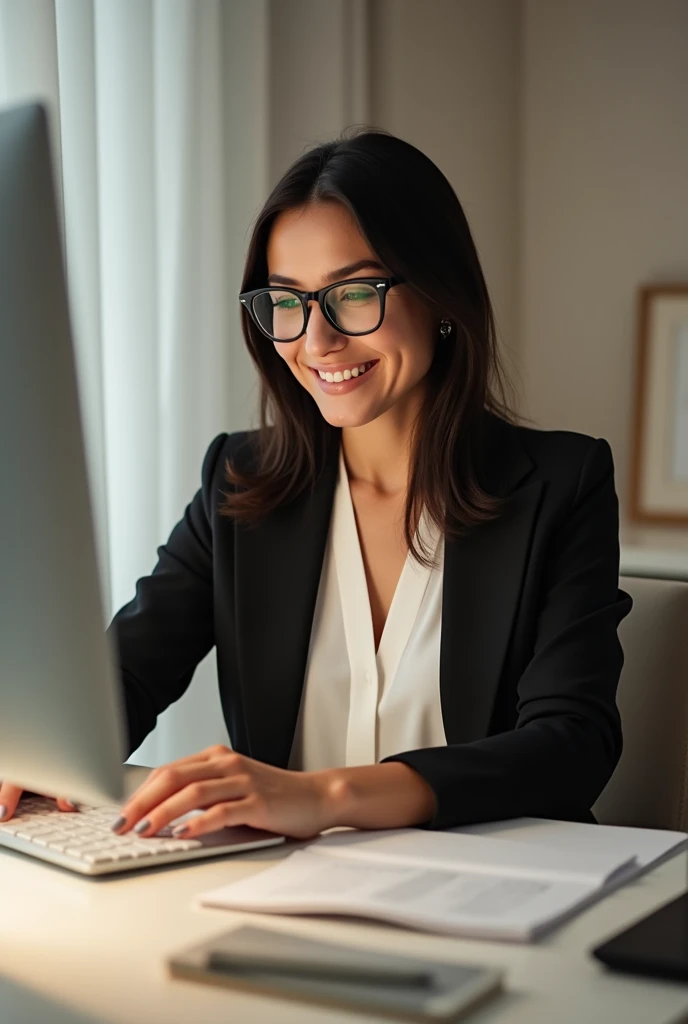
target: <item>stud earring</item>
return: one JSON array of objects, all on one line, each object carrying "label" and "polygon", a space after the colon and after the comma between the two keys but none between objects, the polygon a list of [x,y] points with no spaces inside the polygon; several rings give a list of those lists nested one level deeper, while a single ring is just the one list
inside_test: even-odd
[{"label": "stud earring", "polygon": [[450,320],[444,319],[440,323],[440,334],[443,340],[446,339],[452,330],[452,325]]}]

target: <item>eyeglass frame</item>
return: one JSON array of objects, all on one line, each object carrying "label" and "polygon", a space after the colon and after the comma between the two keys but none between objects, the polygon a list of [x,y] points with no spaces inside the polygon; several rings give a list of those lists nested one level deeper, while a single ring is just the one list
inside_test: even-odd
[{"label": "eyeglass frame", "polygon": [[[289,343],[297,340],[306,333],[311,309],[309,302],[316,299],[326,320],[339,332],[349,336],[359,336],[372,333],[378,329],[384,320],[386,295],[389,289],[397,284],[404,283],[406,279],[396,274],[389,277],[359,277],[336,282],[314,291],[303,291],[287,286],[269,285],[239,293],[239,299],[256,326],[269,340],[279,343]],[[355,332],[342,329],[329,314],[325,302],[325,296],[331,290],[340,286],[353,283],[374,285],[380,291],[376,292],[380,297],[380,318],[375,327],[365,331]],[[271,335],[262,327],[253,311],[253,300],[259,294],[270,290],[281,290],[295,295],[301,300],[304,316],[304,326],[300,334],[293,338],[279,339]]]}]

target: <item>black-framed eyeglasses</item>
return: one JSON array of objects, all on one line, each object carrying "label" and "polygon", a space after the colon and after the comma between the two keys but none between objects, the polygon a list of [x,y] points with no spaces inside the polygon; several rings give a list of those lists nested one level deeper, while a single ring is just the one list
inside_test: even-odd
[{"label": "black-framed eyeglasses", "polygon": [[305,332],[310,314],[309,301],[316,300],[328,322],[342,333],[349,335],[362,335],[371,333],[379,327],[384,317],[386,292],[392,287],[404,281],[403,277],[393,276],[388,278],[374,277],[358,278],[337,282],[315,291],[308,292],[281,286],[263,287],[240,293],[239,299],[261,332],[274,342],[288,342],[296,340]]}]

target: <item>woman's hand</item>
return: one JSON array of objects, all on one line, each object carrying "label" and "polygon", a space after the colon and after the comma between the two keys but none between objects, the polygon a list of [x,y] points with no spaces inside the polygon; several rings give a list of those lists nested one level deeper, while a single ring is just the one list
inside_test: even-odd
[{"label": "woman's hand", "polygon": [[[0,781],[0,822],[7,822],[16,814],[18,807],[21,811],[20,801],[23,791],[22,787],[18,786],[6,781]],[[72,812],[78,811],[78,807],[72,802],[66,798],[57,796],[56,801],[59,811]],[[33,793],[31,795],[43,795]]]},{"label": "woman's hand", "polygon": [[172,821],[194,809],[206,809],[204,813],[184,822],[183,838],[192,838],[229,826],[246,825],[301,839],[312,838],[334,823],[328,819],[328,775],[320,772],[300,772],[280,769],[241,755],[221,744],[156,768],[125,804],[112,828],[119,834],[124,834],[132,828],[143,837],[153,836]]}]

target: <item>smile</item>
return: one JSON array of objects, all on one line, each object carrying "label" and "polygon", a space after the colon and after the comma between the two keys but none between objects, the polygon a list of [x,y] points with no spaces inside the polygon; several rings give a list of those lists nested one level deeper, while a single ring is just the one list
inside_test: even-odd
[{"label": "smile", "polygon": [[[336,373],[337,378],[341,376],[341,380],[335,380],[329,381],[321,377],[319,371],[311,367],[310,369],[321,388],[325,393],[337,395],[347,394],[363,384],[377,365],[379,360],[362,363],[358,368],[353,369],[358,371],[356,376],[351,373],[348,379],[343,375],[349,373],[349,370],[343,372],[339,371]],[[360,366],[364,366],[365,370],[361,373]]]}]

